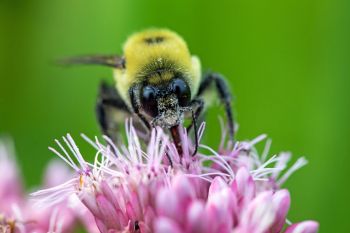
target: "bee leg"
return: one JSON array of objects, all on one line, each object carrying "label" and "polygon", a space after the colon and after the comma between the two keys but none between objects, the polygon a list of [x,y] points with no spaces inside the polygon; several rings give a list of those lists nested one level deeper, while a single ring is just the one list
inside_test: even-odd
[{"label": "bee leg", "polygon": [[192,120],[190,124],[186,127],[187,132],[191,132],[190,131],[194,125],[194,123],[193,119],[195,119],[197,120],[202,113],[204,109],[204,101],[202,99],[198,98],[195,99],[191,101],[191,105],[192,109],[196,109],[194,113],[194,115],[192,115]]},{"label": "bee leg", "polygon": [[227,118],[229,130],[230,139],[234,142],[234,119],[232,111],[231,102],[232,97],[229,89],[229,85],[226,82],[222,75],[217,73],[208,73],[204,78],[200,85],[197,95],[197,97],[199,97],[204,94],[205,91],[209,89],[212,83],[215,83],[216,90],[224,106]]},{"label": "bee leg", "polygon": [[150,130],[151,128],[150,124],[146,118],[140,111],[141,107],[139,103],[137,102],[136,97],[138,94],[139,87],[137,85],[133,87],[132,87],[129,92],[130,97],[131,101],[131,103],[134,113],[136,114],[147,129]]},{"label": "bee leg", "polygon": [[192,152],[192,156],[193,156],[197,153],[199,144],[198,139],[197,119],[201,114],[204,108],[204,102],[202,99],[198,98],[191,101],[191,108],[192,120],[190,124],[186,129],[187,133],[189,133],[193,126],[194,130],[194,134],[195,148],[193,154]]},{"label": "bee leg", "polygon": [[96,106],[96,114],[98,122],[99,122],[102,133],[111,138],[114,143],[117,143],[119,139],[117,134],[119,122],[116,118],[119,116],[119,118],[123,119],[123,114],[131,114],[127,106],[122,99],[115,88],[111,86],[104,82],[103,81],[100,85]]}]

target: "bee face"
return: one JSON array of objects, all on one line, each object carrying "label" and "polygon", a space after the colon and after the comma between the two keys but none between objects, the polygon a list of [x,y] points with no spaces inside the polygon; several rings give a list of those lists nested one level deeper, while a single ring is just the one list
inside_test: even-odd
[{"label": "bee face", "polygon": [[155,85],[147,83],[144,84],[140,92],[140,100],[142,109],[152,118],[151,124],[155,126],[170,128],[181,123],[183,118],[183,113],[188,110],[188,107],[190,103],[191,93],[190,89],[187,83],[181,78],[174,78],[165,84],[161,85]]}]

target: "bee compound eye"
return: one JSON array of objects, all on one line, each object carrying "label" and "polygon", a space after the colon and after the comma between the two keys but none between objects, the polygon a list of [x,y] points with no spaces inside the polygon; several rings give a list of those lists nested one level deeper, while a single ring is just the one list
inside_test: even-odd
[{"label": "bee compound eye", "polygon": [[185,81],[181,79],[175,79],[172,83],[172,89],[178,98],[178,99],[180,106],[187,106],[190,100],[191,93],[189,87]]},{"label": "bee compound eye", "polygon": [[141,98],[141,104],[144,111],[150,115],[150,116],[155,117],[158,115],[158,109],[156,97],[157,93],[157,89],[151,86],[146,86],[142,89]]}]

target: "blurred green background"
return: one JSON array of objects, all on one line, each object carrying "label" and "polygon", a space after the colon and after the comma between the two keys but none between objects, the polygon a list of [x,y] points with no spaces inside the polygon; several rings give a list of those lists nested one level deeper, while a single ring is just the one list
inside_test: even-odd
[{"label": "blurred green background", "polygon": [[[62,56],[97,53],[121,53],[121,45],[130,33],[152,26],[170,28],[181,34],[188,43],[192,53],[199,55],[204,67],[223,73],[228,78],[235,96],[235,111],[239,126],[238,139],[252,138],[266,132],[273,140],[272,153],[288,149],[296,156],[305,155],[311,163],[292,176],[286,184],[292,195],[292,207],[288,218],[292,221],[315,219],[321,222],[321,232],[343,232],[348,228],[349,194],[349,179],[350,99],[349,32],[350,12],[349,1],[334,0],[238,1],[125,1],[59,0],[43,1],[0,0],[0,133],[14,137],[19,162],[28,188],[39,184],[42,170],[49,159],[54,157],[46,148],[54,144],[52,140],[70,132],[77,138],[79,133],[83,132],[89,135],[100,135],[94,113],[94,107],[98,84],[103,78],[111,81],[111,70],[98,67],[84,67],[64,69],[51,65],[51,61]],[[206,134],[219,135],[217,116],[213,110],[209,115]],[[207,138],[206,142],[215,147],[220,138]],[[79,145],[86,144],[78,140]]]}]

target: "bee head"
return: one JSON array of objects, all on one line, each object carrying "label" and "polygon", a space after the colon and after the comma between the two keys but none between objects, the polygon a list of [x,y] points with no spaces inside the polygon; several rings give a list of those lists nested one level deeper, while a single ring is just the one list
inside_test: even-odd
[{"label": "bee head", "polygon": [[174,78],[165,84],[161,85],[153,85],[148,83],[144,84],[141,89],[140,98],[141,106],[145,113],[147,113],[152,119],[151,123],[153,126],[157,126],[169,128],[181,124],[183,120],[183,113],[190,109],[191,92],[189,87],[187,83],[181,78]]}]

